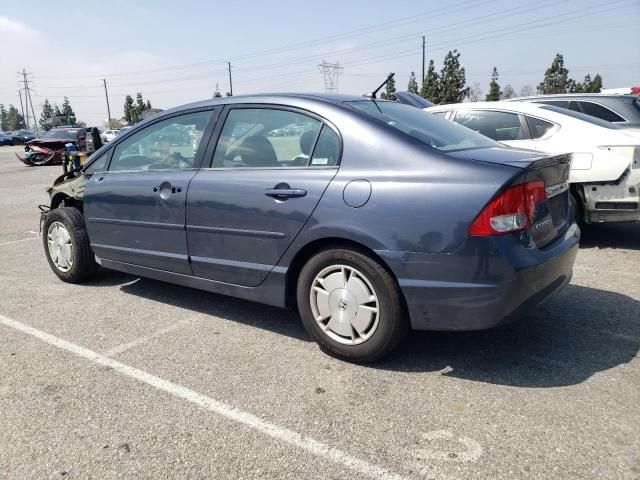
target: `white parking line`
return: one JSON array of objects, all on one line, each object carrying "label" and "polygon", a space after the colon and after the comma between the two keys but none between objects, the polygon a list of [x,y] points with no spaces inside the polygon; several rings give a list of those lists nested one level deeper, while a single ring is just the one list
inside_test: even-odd
[{"label": "white parking line", "polygon": [[130,349],[141,345],[151,340],[171,332],[187,324],[187,321],[181,321],[158,330],[147,336],[136,339],[130,342],[119,345],[108,350],[102,353],[107,357],[111,357],[115,355],[123,353]]},{"label": "white parking line", "polygon": [[7,245],[23,242],[33,240],[40,238],[39,236],[35,236],[37,237],[33,237],[16,240],[0,243],[0,247]]},{"label": "white parking line", "polygon": [[72,353],[93,363],[111,368],[123,375],[147,384],[153,387],[199,406],[207,410],[278,440],[301,449],[316,456],[343,466],[349,469],[372,478],[395,480],[401,480],[405,478],[385,468],[356,458],[338,449],[292,430],[267,421],[252,414],[236,408],[187,388],[107,357],[89,349],[82,347],[13,319],[0,315],[0,324],[24,333],[65,351]]}]

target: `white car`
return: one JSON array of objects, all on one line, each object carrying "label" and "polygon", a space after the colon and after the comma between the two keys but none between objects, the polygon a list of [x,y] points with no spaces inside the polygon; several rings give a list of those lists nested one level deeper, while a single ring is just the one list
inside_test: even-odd
[{"label": "white car", "polygon": [[431,107],[424,110],[460,124],[509,146],[534,150],[547,153],[573,153],[570,175],[571,196],[578,219],[585,222],[640,221],[640,132],[636,129],[622,128],[608,122],[577,112],[542,104],[498,101],[500,102],[474,102]]},{"label": "white car", "polygon": [[110,129],[105,131],[104,130],[101,135],[103,142],[107,142],[112,140],[115,138],[119,131],[119,129]]}]

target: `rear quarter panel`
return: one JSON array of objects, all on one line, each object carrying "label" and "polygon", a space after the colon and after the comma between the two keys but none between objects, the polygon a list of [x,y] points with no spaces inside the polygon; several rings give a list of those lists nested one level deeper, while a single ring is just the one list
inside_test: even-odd
[{"label": "rear quarter panel", "polygon": [[[468,226],[501,186],[523,171],[518,168],[453,157],[439,152],[411,139],[400,132],[391,131],[382,125],[370,125],[354,122],[349,125],[338,125],[343,135],[343,154],[340,170],[329,186],[316,209],[280,264],[285,266],[300,248],[312,241],[324,238],[343,238],[355,241],[375,250],[433,253],[447,253],[455,251],[466,239]],[[370,183],[371,193],[365,205],[355,208],[344,202],[345,187],[354,180],[365,180]]]}]

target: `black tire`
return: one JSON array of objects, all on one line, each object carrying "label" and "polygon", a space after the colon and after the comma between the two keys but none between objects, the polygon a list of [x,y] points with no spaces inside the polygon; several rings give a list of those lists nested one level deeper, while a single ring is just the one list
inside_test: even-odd
[{"label": "black tire", "polygon": [[[62,207],[50,211],[46,216],[43,226],[43,243],[46,257],[53,272],[62,280],[69,283],[80,283],[89,279],[98,271],[99,266],[95,260],[95,256],[91,248],[86,227],[82,213],[77,208],[67,207]],[[70,238],[71,248],[71,263],[70,268],[64,270],[55,263],[51,256],[49,245],[49,235],[50,227],[57,222],[62,224],[66,229]]]},{"label": "black tire", "polygon": [[[409,323],[405,311],[402,294],[394,278],[379,262],[362,252],[345,248],[329,248],[319,252],[304,265],[298,278],[297,289],[297,304],[303,324],[308,332],[326,353],[344,360],[361,363],[371,362],[381,358],[393,350],[403,339],[409,328]],[[345,344],[337,341],[321,327],[314,317],[312,307],[311,292],[317,275],[333,267],[342,265],[353,268],[365,277],[377,297],[377,325],[367,339],[357,344]]]}]

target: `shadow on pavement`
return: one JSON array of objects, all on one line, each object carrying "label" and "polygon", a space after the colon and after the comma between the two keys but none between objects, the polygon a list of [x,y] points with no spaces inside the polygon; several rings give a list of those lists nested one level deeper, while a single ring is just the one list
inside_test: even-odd
[{"label": "shadow on pavement", "polygon": [[[521,320],[501,328],[477,332],[411,332],[397,350],[381,361],[363,367],[390,371],[407,372],[444,371],[441,375],[475,381],[520,387],[543,388],[571,385],[581,383],[596,373],[631,361],[640,351],[640,324],[637,320],[640,302],[622,294],[570,284],[566,289]],[[272,332],[307,342],[311,341],[296,313],[290,311],[149,279],[140,278],[115,272],[103,271],[92,285],[120,285],[123,292]]]},{"label": "shadow on pavement", "polygon": [[631,249],[640,250],[640,222],[632,222],[628,223],[619,223],[597,224],[585,225],[581,227],[582,234],[580,244],[581,248],[610,248]]},{"label": "shadow on pavement", "polygon": [[[125,282],[130,282],[119,287],[123,292],[175,306],[196,312],[219,317],[225,320],[229,320],[305,341],[311,340],[299,319],[298,315],[291,311],[199,290],[144,278],[137,278],[126,274]],[[103,276],[108,278],[111,274],[123,280],[118,272],[105,272]]]},{"label": "shadow on pavement", "polygon": [[442,375],[475,381],[520,387],[544,388],[571,385],[581,383],[596,373],[631,361],[640,351],[640,324],[637,320],[640,302],[621,294],[579,286],[570,285],[561,293],[518,322],[498,329],[478,332],[456,333],[413,332],[397,350],[372,368],[404,372],[449,370]]}]

